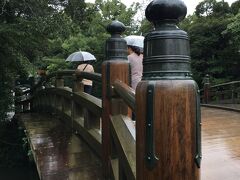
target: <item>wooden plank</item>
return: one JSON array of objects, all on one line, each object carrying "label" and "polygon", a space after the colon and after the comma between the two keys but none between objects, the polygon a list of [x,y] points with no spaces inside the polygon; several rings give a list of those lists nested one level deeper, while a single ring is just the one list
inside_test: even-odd
[{"label": "wooden plank", "polygon": [[136,126],[135,128],[136,121],[134,121],[131,119],[127,117],[123,119],[125,124],[126,124],[126,125],[134,140],[136,140]]},{"label": "wooden plank", "polygon": [[93,113],[97,116],[101,116],[102,110],[102,103],[101,99],[99,99],[93,96],[83,92],[76,92],[78,93],[73,93],[73,97],[74,101],[78,103]]},{"label": "wooden plank", "polygon": [[130,179],[136,179],[136,146],[135,141],[123,120],[125,118],[121,115],[116,115],[118,116],[113,116],[111,119],[111,130],[114,140],[116,146],[117,154],[125,173],[129,180]]},{"label": "wooden plank", "polygon": [[102,143],[101,139],[101,135],[98,130],[94,129],[92,129],[88,130],[84,128],[81,124],[75,121],[73,121],[73,130],[80,136],[84,139],[84,140],[98,156],[99,157],[101,157],[102,153],[102,146],[101,148]]},{"label": "wooden plank", "polygon": [[117,180],[119,180],[119,161],[116,157],[115,159],[111,159],[111,165],[112,175],[112,179]]},{"label": "wooden plank", "polygon": [[84,118],[82,117],[74,117],[74,119],[72,119],[71,115],[66,114],[56,109],[55,110],[56,114],[57,113],[59,119],[63,122],[64,126],[69,128],[70,129],[82,138],[92,149],[100,158],[102,154],[102,150],[101,146],[102,142],[102,138],[100,130],[95,128],[88,129],[84,127]]},{"label": "wooden plank", "polygon": [[102,179],[101,166],[100,160],[91,150],[86,144],[86,143],[74,134],[72,134],[71,130],[67,128],[58,120],[46,115],[41,114],[20,114],[19,118],[26,129],[26,133],[30,141],[30,145],[32,150],[37,167],[39,173],[40,179],[46,180],[52,180],[56,179],[60,180],[64,179],[90,179],[88,180]]}]

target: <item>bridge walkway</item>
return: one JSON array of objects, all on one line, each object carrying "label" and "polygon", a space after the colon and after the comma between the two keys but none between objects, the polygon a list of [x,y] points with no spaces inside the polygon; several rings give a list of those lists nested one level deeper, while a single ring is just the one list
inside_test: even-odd
[{"label": "bridge walkway", "polygon": [[[42,115],[31,113],[26,113],[24,114],[19,114],[18,116],[26,130],[27,135],[31,144],[30,144],[40,177],[45,180],[62,179],[78,180],[82,179],[86,180],[97,179],[103,179],[100,159],[95,155],[83,140],[69,129],[59,120],[55,117],[52,117],[48,115]],[[240,113],[213,108],[202,107],[202,151],[203,156],[201,170],[201,180],[237,180],[240,176]]]},{"label": "bridge walkway", "polygon": [[18,117],[22,126],[26,129],[26,134],[29,140],[32,152],[37,168],[40,179],[45,180],[68,180],[82,180],[80,179],[89,180],[98,180],[102,179],[101,172],[101,162],[99,158],[92,152],[84,141],[78,136],[72,132],[70,128],[61,121],[55,117],[48,115],[39,114],[35,113],[26,113],[22,114],[19,114]]},{"label": "bridge walkway", "polygon": [[218,109],[214,108],[201,107],[202,115],[202,150],[203,156],[201,170],[201,180],[236,180],[240,179],[240,113],[236,112]]}]

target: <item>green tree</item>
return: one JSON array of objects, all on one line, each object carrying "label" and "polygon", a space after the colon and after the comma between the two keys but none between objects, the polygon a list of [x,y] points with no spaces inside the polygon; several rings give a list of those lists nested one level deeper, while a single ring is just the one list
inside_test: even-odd
[{"label": "green tree", "polygon": [[2,105],[0,112],[0,118],[4,119],[6,113],[10,106],[11,102],[10,93],[13,88],[15,77],[20,76],[26,77],[33,68],[25,65],[42,58],[48,50],[48,43],[49,39],[59,37],[67,37],[70,30],[68,27],[69,19],[61,9],[61,4],[64,1],[51,0],[53,1],[44,0],[40,1],[28,0],[2,0],[0,4],[0,61],[1,65],[0,69],[1,93],[0,101]]},{"label": "green tree", "polygon": [[237,59],[236,47],[233,43],[233,36],[228,32],[226,30],[230,23],[232,18],[231,10],[226,2],[222,1],[218,2],[215,0],[205,0],[197,5],[195,15],[189,16],[182,22],[180,26],[188,32],[190,39],[191,55],[192,61],[192,65],[194,77],[201,86],[202,77],[203,78],[205,74],[210,74],[215,82],[224,82],[237,79],[235,67],[239,67],[239,63]]},{"label": "green tree", "polygon": [[235,15],[238,14],[240,7],[240,0],[238,0],[236,1],[231,4],[231,8],[229,9],[231,9],[231,13]]},{"label": "green tree", "polygon": [[228,24],[227,29],[225,32],[226,33],[230,33],[232,35],[233,41],[232,43],[240,48],[240,11],[239,13],[235,15],[235,16],[230,19],[231,22]]}]

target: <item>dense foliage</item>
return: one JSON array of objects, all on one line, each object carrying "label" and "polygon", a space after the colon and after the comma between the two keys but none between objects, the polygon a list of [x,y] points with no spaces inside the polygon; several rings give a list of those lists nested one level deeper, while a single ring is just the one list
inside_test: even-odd
[{"label": "dense foliage", "polygon": [[230,81],[235,80],[239,80],[239,68],[240,70],[239,49],[240,42],[239,35],[240,28],[239,13],[240,2],[239,0],[234,3],[230,6],[227,2],[221,1],[217,2],[216,0],[205,0],[199,3],[194,14],[186,18],[180,25],[184,29],[188,32],[190,38],[190,42],[192,63],[194,78],[199,84],[201,87],[201,82],[205,74],[209,74],[211,78],[212,83],[218,83]]},{"label": "dense foliage", "polygon": [[[134,3],[128,8],[118,0],[98,0],[94,3],[87,3],[83,0],[43,0],[39,1],[31,0],[1,0],[0,3],[0,72],[0,120],[4,119],[6,113],[11,107],[12,99],[10,95],[14,86],[14,82],[17,77],[26,78],[29,76],[36,76],[36,68],[45,69],[49,72],[61,69],[71,68],[71,64],[65,63],[66,56],[79,49],[88,51],[94,54],[98,60],[95,66],[96,71],[99,71],[99,65],[104,58],[104,51],[105,41],[109,36],[105,29],[106,25],[115,19],[121,21],[128,27],[125,34],[142,34],[144,35],[152,29],[152,25],[145,19],[138,23],[134,18],[138,9],[142,9],[140,3]],[[240,4],[240,0],[237,1],[230,6],[227,2],[212,0],[204,0],[197,6],[194,14],[186,18],[179,26],[187,31],[190,36],[192,64],[194,79],[201,85],[202,78],[207,72],[211,76],[214,83],[229,81],[239,79],[238,71],[240,67],[239,57],[240,39],[240,14],[239,10]]]},{"label": "dense foliage", "polygon": [[127,33],[132,33],[138,29],[137,24],[132,20],[139,7],[139,3],[133,3],[129,9],[118,0],[96,0],[96,3],[87,3],[83,0],[43,0],[39,1],[31,0],[0,0],[0,48],[0,81],[1,85],[0,92],[0,120],[5,119],[7,111],[11,108],[12,101],[11,92],[14,86],[14,82],[16,78],[26,78],[29,76],[36,76],[36,69],[47,69],[49,72],[70,67],[71,65],[65,63],[65,60],[68,55],[80,49],[88,51],[94,54],[97,57],[99,65],[104,58],[104,49],[105,41],[109,35],[106,32],[105,28],[112,20],[117,19],[123,22],[128,28]]}]

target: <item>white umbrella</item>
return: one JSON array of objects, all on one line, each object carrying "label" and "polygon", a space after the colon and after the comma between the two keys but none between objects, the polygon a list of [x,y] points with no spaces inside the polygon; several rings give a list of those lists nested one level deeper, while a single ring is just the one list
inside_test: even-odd
[{"label": "white umbrella", "polygon": [[77,52],[73,52],[75,53],[70,54],[66,60],[66,61],[71,62],[87,61],[95,61],[96,59],[94,55],[88,52],[83,51],[79,51]]},{"label": "white umbrella", "polygon": [[139,49],[143,49],[144,45],[144,36],[132,35],[128,36],[124,38],[126,40],[127,44],[127,45],[131,46],[135,46],[141,48]]}]

